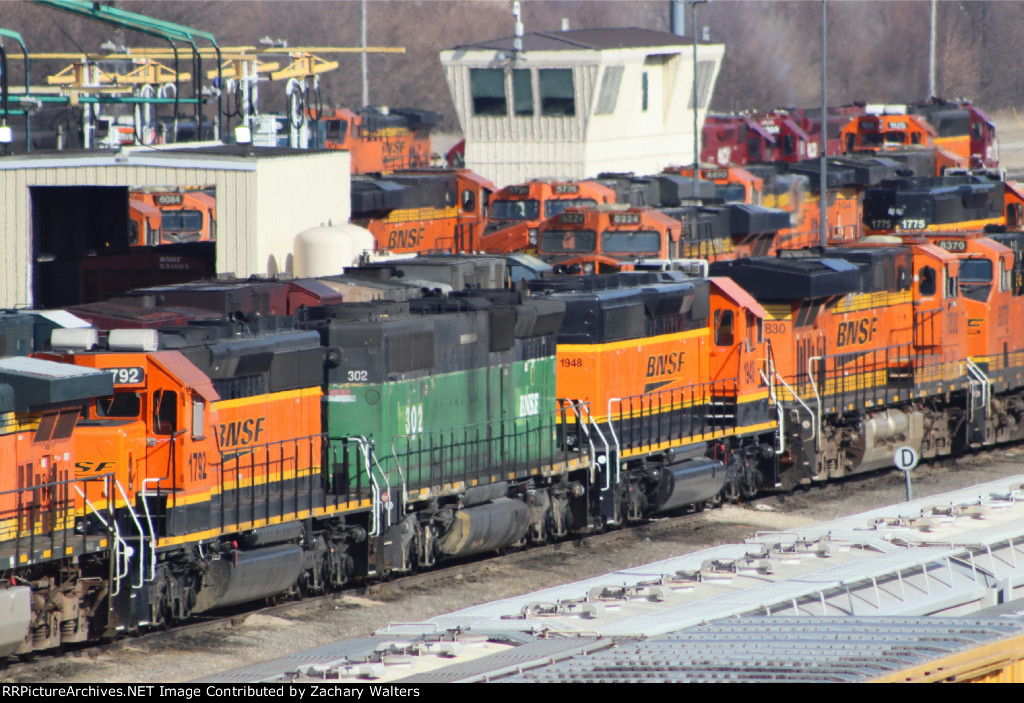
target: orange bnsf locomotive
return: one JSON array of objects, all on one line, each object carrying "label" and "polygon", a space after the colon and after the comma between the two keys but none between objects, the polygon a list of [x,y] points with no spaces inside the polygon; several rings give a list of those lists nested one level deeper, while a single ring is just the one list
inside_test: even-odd
[{"label": "orange bnsf locomotive", "polygon": [[882,237],[826,250],[785,252],[775,259],[750,259],[712,265],[712,272],[730,276],[766,308],[765,332],[771,346],[768,382],[779,412],[779,445],[785,486],[836,478],[891,465],[895,447],[909,445],[926,458],[947,455],[974,443],[979,408],[991,394],[977,382],[976,365],[970,354],[968,317],[958,282],[963,263],[950,253],[928,242]]},{"label": "orange bnsf locomotive", "polygon": [[649,273],[638,272],[541,280],[530,283],[533,290],[543,290],[566,304],[566,319],[559,334],[556,377],[559,397],[573,401],[584,414],[575,443],[587,443],[601,478],[590,502],[604,521],[614,523],[639,519],[653,512],[690,505],[700,507],[723,497],[753,496],[765,482],[775,484],[774,417],[769,408],[768,388],[760,381],[766,351],[762,331],[763,308],[729,279],[687,279],[677,272]]},{"label": "orange bnsf locomotive", "polygon": [[[871,239],[850,245],[713,264],[711,278],[662,271],[538,278],[519,290],[474,288],[472,268],[493,272],[488,284],[509,278],[496,258],[430,257],[415,274],[386,267],[314,281],[220,281],[204,292],[170,286],[122,299],[140,330],[57,329],[48,351],[25,357],[34,329],[8,335],[0,370],[1,445],[9,468],[0,489],[0,560],[5,572],[0,653],[30,652],[174,621],[224,605],[285,593],[322,592],[356,580],[406,571],[450,558],[563,536],[781,487],[836,478],[889,465],[895,447],[909,445],[928,458],[1024,436],[1024,345],[1012,328],[1024,301],[1024,234]],[[389,284],[386,275],[432,281],[427,266],[462,272],[450,295],[421,284]],[[296,309],[272,285],[312,294]],[[177,324],[151,317],[165,300]],[[259,312],[277,295],[286,315]],[[217,308],[212,319],[192,306]]]},{"label": "orange bnsf locomotive", "polygon": [[[0,544],[9,601],[0,652],[21,653],[168,623],[218,607],[282,593],[321,592],[355,580],[426,566],[447,558],[557,537],[756,490],[759,470],[769,471],[773,417],[758,381],[760,309],[733,285],[652,273],[628,275],[594,294],[573,291],[578,284],[547,291],[480,290],[407,299],[307,305],[294,316],[262,315],[253,304],[276,297],[268,281],[217,282],[203,294],[192,285],[163,287],[118,301],[120,316],[139,325],[134,329],[58,329],[44,353],[5,359],[11,369],[0,368],[6,423],[1,441],[16,448],[17,466],[4,473]],[[639,374],[626,378],[613,369],[629,353]],[[196,320],[171,326],[157,313],[165,300],[172,315]],[[360,296],[380,279],[353,275]],[[577,374],[600,367],[592,388]],[[659,350],[652,361],[634,350],[649,345]],[[218,308],[214,320],[187,304]],[[475,266],[494,270],[496,259],[483,259]],[[457,268],[467,256],[436,265]],[[705,372],[714,380],[689,388]],[[38,385],[17,383],[19,373]]]},{"label": "orange bnsf locomotive", "polygon": [[787,212],[739,203],[659,209],[647,207],[600,207],[588,210],[571,209],[546,221],[541,227],[538,255],[562,271],[572,273],[604,273],[630,269],[636,261],[647,259],[675,260],[696,258],[715,261],[747,256],[772,254],[777,249],[781,230],[787,228],[790,220]]},{"label": "orange bnsf locomotive", "polygon": [[486,222],[487,208],[494,185],[489,181],[466,169],[424,169],[398,171],[385,175],[376,174],[361,176],[352,179],[352,222],[369,230],[374,236],[375,248],[397,253],[455,252],[478,249]]}]

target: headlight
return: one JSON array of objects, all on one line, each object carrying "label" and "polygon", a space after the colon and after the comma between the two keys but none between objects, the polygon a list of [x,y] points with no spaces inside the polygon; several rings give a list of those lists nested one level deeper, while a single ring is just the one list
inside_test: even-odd
[{"label": "headlight", "polygon": [[594,273],[594,263],[588,262],[583,265],[583,273],[588,275]]},{"label": "headlight", "polygon": [[529,237],[529,241],[530,245],[536,245],[538,240],[538,228],[532,228],[528,230]]}]

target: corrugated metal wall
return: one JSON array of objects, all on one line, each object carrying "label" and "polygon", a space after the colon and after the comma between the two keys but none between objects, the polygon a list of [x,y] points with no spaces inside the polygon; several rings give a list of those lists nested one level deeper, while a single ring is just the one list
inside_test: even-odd
[{"label": "corrugated metal wall", "polygon": [[[253,168],[225,170],[213,168],[164,166],[151,162],[119,163],[109,156],[86,157],[26,159],[5,163],[0,170],[0,201],[4,215],[0,229],[0,248],[5,275],[0,286],[0,306],[29,306],[31,302],[32,240],[31,217],[32,210],[31,191],[32,186],[216,186],[218,196],[218,232],[226,234],[245,229],[244,214],[247,209],[247,184],[253,177]],[[225,236],[223,243],[218,242],[218,270],[224,265],[230,268],[243,252],[232,242],[234,237]],[[221,209],[221,203],[235,206]]]},{"label": "corrugated metal wall", "polygon": [[38,156],[0,161],[0,265],[5,273],[0,281],[0,307],[29,306],[32,301],[32,214],[31,187],[36,186],[92,186],[159,187],[176,186],[215,187],[217,200],[217,270],[243,276],[268,273],[270,258],[282,262],[278,270],[287,270],[283,262],[289,261],[293,237],[301,231],[325,221],[347,222],[350,214],[349,177],[349,153],[340,151],[259,158],[223,157],[175,152],[120,155]]}]

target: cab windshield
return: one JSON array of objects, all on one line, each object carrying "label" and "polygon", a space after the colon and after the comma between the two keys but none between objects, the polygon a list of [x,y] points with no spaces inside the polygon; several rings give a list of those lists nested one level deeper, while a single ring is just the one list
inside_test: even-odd
[{"label": "cab windshield", "polygon": [[491,204],[490,218],[494,220],[520,220],[522,221],[538,219],[540,211],[538,200],[531,199],[529,200],[495,200]]},{"label": "cab windshield", "polygon": [[163,230],[174,232],[197,232],[201,230],[203,226],[203,214],[197,210],[174,210],[163,212]]},{"label": "cab windshield", "polygon": [[563,212],[570,207],[577,208],[594,208],[597,204],[594,199],[582,198],[577,199],[553,199],[545,202],[545,217],[550,218]]},{"label": "cab windshield", "polygon": [[551,230],[543,233],[540,242],[539,251],[546,254],[579,253],[587,253],[595,251],[596,241],[596,232],[588,230]]},{"label": "cab windshield", "polygon": [[993,271],[992,262],[987,259],[967,259],[960,262],[960,279],[961,283],[991,283],[993,279]]},{"label": "cab windshield", "polygon": [[601,234],[601,250],[606,253],[619,254],[657,254],[660,250],[660,235],[654,231],[626,232],[607,231]]}]

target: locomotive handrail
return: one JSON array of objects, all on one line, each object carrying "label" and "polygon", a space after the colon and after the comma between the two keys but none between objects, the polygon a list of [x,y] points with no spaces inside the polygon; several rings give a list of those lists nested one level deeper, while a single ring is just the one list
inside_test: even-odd
[{"label": "locomotive handrail", "polygon": [[[624,398],[610,398],[608,404],[608,424],[611,435],[615,443],[615,485],[617,485],[620,479],[620,474],[621,464],[620,459],[621,449],[619,441],[612,419],[612,404],[616,402],[621,402]],[[601,491],[608,490],[611,485],[606,485]],[[621,405],[620,407],[620,416],[621,414]]]},{"label": "locomotive handrail", "polygon": [[775,405],[778,418],[779,429],[777,433],[778,438],[777,447],[777,453],[780,454],[784,453],[785,449],[784,413],[781,405],[778,401],[774,386],[766,375],[764,370],[758,370],[762,380],[769,388],[769,397],[772,403]]},{"label": "locomotive handrail", "polygon": [[145,582],[145,533],[128,496],[119,482],[114,478],[114,484],[124,500],[128,511],[139,532],[139,537],[140,567],[139,569],[140,579],[138,584],[132,583],[132,588],[137,589],[142,588]]},{"label": "locomotive handrail", "polygon": [[402,478],[411,488],[415,497],[417,488],[426,489],[428,484],[439,490],[456,490],[475,476],[476,467],[489,467],[503,474],[531,469],[538,470],[557,460],[567,450],[559,444],[557,412],[546,413],[535,410],[522,416],[494,418],[481,422],[436,429],[432,429],[392,435],[391,453],[385,457],[390,471],[392,459],[403,473]]},{"label": "locomotive handrail", "polygon": [[[604,446],[605,455],[609,454],[609,445],[599,425],[593,418],[589,410],[589,405],[581,400],[575,400],[560,398],[558,402],[568,403],[574,414],[578,422],[582,421],[585,428],[589,423],[600,438]],[[596,477],[593,466],[596,460],[596,454],[590,432],[588,431],[586,437],[590,452],[589,450],[591,473],[591,482],[595,481]],[[581,419],[581,411],[587,415],[585,419]]]},{"label": "locomotive handrail", "polygon": [[[784,386],[797,401],[800,405],[804,407],[813,420],[815,419],[814,413],[793,388],[792,388],[773,367],[772,372],[780,383]],[[816,428],[812,423],[812,434],[807,440],[816,439],[817,433]]]},{"label": "locomotive handrail", "polygon": [[379,485],[373,474],[370,464],[370,451],[368,445],[368,441],[363,436],[355,436],[342,439],[342,441],[353,441],[362,448],[364,460],[363,461],[365,471],[371,484],[371,519],[373,523],[369,532],[369,536],[376,537],[381,534],[381,530],[380,523],[378,519],[378,512],[380,509],[380,494]]},{"label": "locomotive handrail", "polygon": [[407,504],[407,496],[408,484],[399,459],[397,449],[395,443],[397,439],[407,437],[407,435],[395,435],[392,439],[391,445],[392,453],[391,455],[397,469],[402,488],[401,493],[402,502],[399,506],[403,515]]},{"label": "locomotive handrail", "polygon": [[984,407],[987,414],[991,412],[990,404],[991,402],[991,381],[986,373],[972,360],[972,359],[966,358],[966,367],[969,375],[974,377],[970,384],[978,383],[981,388],[982,405],[975,406],[972,392],[970,400],[970,412],[969,419],[974,420],[974,409]]},{"label": "locomotive handrail", "polygon": [[813,423],[816,431],[815,444],[815,451],[819,453],[821,448],[820,441],[822,414],[822,403],[816,380],[812,368],[813,363],[824,359],[824,356],[812,356],[808,358],[808,377],[815,396],[818,411],[817,418],[812,414]]},{"label": "locomotive handrail", "polygon": [[151,570],[149,581],[156,580],[156,537],[151,514],[147,498],[146,487],[149,483],[158,483],[168,477],[160,477],[158,478],[148,478],[143,480],[141,496],[147,522],[150,532]]},{"label": "locomotive handrail", "polygon": [[[110,524],[106,520],[77,485],[72,487],[79,493],[86,505],[96,516],[109,534],[113,535],[114,539],[115,565],[115,578],[111,596],[119,595],[121,581],[129,572],[128,560],[130,547],[121,536],[116,520],[112,518]],[[109,482],[112,475],[108,475],[103,482],[107,484],[106,492],[109,496]],[[120,571],[123,560],[124,572]]]},{"label": "locomotive handrail", "polygon": [[[101,481],[105,483],[114,473],[104,473],[93,476],[78,476],[37,483],[28,482],[13,489],[0,490],[0,497],[13,496],[15,505],[1,510],[6,522],[8,514],[15,516],[9,522],[14,524],[4,529],[0,541],[12,542],[16,560],[23,556],[22,548],[31,553],[37,552],[37,539],[47,544],[54,553],[64,553],[72,539],[77,539],[78,529],[67,530],[68,522],[74,519],[73,526],[78,525],[77,520],[84,515],[85,510],[73,502],[69,495],[68,486],[73,486],[81,496],[83,491],[75,484],[87,485]],[[37,518],[48,516],[50,520],[47,536],[38,532],[35,525]],[[87,546],[87,531],[82,531],[83,546]],[[33,498],[24,497],[24,493],[33,493]],[[58,545],[58,535],[62,536],[62,542]]]},{"label": "locomotive handrail", "polygon": [[[390,499],[390,480],[375,454],[371,448],[370,452],[373,459],[373,463],[377,466],[379,473],[385,478],[387,491]],[[403,481],[402,494],[402,501],[399,505],[399,508],[402,514],[404,514],[405,504],[404,500],[405,498],[404,493],[405,487]],[[389,528],[391,525],[391,516],[389,511],[387,522]]]},{"label": "locomotive handrail", "polygon": [[765,364],[764,368],[759,370],[760,375],[762,380],[768,388],[770,401],[775,405],[778,418],[778,446],[777,453],[781,455],[785,450],[784,411],[779,402],[775,386],[772,380],[776,375],[773,350],[770,339],[765,339],[765,344],[766,356],[764,360]]},{"label": "locomotive handrail", "polygon": [[[362,435],[360,437],[364,444],[364,453],[366,457],[366,465],[368,473],[372,476],[372,469],[370,466],[370,461],[377,466],[379,472],[385,483],[385,489],[388,496],[388,503],[390,504],[391,491],[390,490],[390,478],[381,466],[372,448],[372,443]],[[386,512],[387,518],[385,527],[391,527],[391,514],[390,509]]]}]

